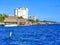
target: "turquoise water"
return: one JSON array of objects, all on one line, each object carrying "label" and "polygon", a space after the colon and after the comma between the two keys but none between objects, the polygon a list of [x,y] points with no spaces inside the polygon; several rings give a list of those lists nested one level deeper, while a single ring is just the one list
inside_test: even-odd
[{"label": "turquoise water", "polygon": [[[55,24],[51,25],[38,25],[28,26],[24,26],[12,27],[8,27],[0,26],[0,45],[60,45],[60,24]],[[10,32],[12,32],[12,37],[10,39],[9,36]]]}]

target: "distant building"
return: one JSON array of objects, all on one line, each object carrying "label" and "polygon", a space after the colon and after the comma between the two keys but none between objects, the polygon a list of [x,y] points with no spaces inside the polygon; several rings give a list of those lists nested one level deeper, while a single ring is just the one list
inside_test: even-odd
[{"label": "distant building", "polygon": [[5,17],[4,23],[9,25],[12,24],[23,25],[31,25],[32,23],[26,19],[19,19],[18,17],[14,16],[10,16],[6,18]]},{"label": "distant building", "polygon": [[29,19],[36,20],[36,16],[30,16]]},{"label": "distant building", "polygon": [[28,19],[28,8],[17,8],[14,10],[14,14],[18,17],[22,16],[24,19]]}]

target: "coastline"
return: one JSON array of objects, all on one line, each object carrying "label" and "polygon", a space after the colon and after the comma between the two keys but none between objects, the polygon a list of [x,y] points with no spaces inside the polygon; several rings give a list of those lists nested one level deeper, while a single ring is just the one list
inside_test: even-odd
[{"label": "coastline", "polygon": [[[32,25],[29,24],[27,25],[17,25],[18,26],[27,26],[38,25],[55,25],[53,24],[30,24]],[[5,24],[4,23],[0,23],[0,26],[5,26]],[[8,26],[12,27],[13,26],[14,28],[14,25],[10,26],[9,24],[7,27],[10,27]],[[58,24],[58,23],[57,22],[57,24]],[[16,26],[16,25],[15,25],[15,26]]]}]

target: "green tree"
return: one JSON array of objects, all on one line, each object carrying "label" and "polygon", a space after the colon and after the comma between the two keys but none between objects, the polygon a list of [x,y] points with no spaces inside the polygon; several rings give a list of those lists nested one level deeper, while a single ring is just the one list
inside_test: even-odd
[{"label": "green tree", "polygon": [[17,18],[19,19],[23,19],[23,17],[21,16],[19,17]]},{"label": "green tree", "polygon": [[37,21],[30,19],[29,19],[27,20],[32,22],[33,23]]},{"label": "green tree", "polygon": [[5,15],[7,14],[0,14],[0,22],[4,22],[4,19],[9,16]]}]

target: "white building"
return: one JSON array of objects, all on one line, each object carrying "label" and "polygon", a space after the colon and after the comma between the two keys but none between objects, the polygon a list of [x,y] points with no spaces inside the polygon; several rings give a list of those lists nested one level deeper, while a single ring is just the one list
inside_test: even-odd
[{"label": "white building", "polygon": [[36,20],[36,16],[30,16],[29,19]]},{"label": "white building", "polygon": [[14,12],[15,15],[19,17],[22,16],[24,19],[28,19],[28,8],[16,8]]}]

